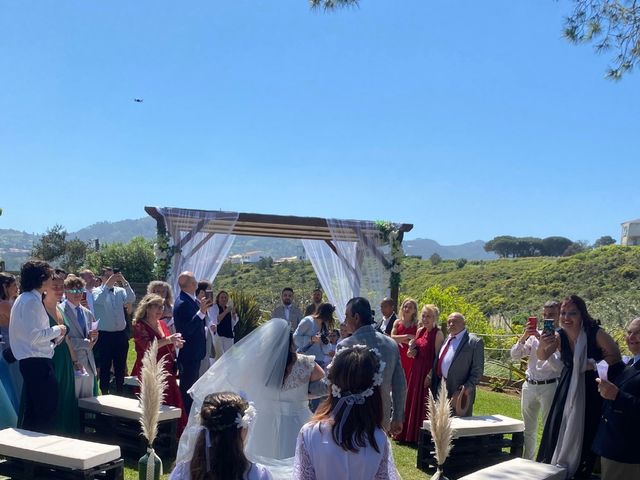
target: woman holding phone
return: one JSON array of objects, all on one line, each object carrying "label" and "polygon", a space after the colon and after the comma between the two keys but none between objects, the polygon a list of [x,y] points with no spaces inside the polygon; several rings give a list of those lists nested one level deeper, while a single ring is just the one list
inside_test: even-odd
[{"label": "woman holding phone", "polygon": [[221,290],[217,295],[214,303],[210,309],[209,313],[215,326],[215,332],[218,341],[214,344],[221,349],[216,355],[217,359],[234,345],[234,328],[239,320],[238,316],[235,311],[233,304],[227,291]]},{"label": "woman holding phone", "polygon": [[[567,469],[567,478],[585,479],[590,478],[596,457],[591,448],[599,422],[602,405],[602,400],[597,389],[597,371],[594,363],[605,360],[609,366],[608,377],[612,381],[624,367],[618,346],[615,342],[588,313],[584,300],[575,294],[562,300],[560,312],[560,329],[556,332],[544,332],[540,337],[540,345],[537,351],[537,358],[542,361],[553,360],[561,363],[562,371],[549,414],[546,421],[537,460],[546,463],[561,466]],[[557,360],[552,354],[557,351],[561,353]]]}]

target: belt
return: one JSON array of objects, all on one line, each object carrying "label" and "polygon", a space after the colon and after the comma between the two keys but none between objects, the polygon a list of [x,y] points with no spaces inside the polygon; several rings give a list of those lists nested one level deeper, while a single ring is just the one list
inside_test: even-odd
[{"label": "belt", "polygon": [[557,379],[555,378],[547,380],[535,380],[527,379],[527,381],[529,384],[538,385],[551,384],[557,382]]}]

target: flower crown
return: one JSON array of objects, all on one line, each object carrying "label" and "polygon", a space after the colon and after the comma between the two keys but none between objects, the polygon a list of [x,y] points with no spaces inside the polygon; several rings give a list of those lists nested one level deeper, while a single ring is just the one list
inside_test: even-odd
[{"label": "flower crown", "polygon": [[328,369],[330,369],[335,359],[346,351],[357,350],[367,350],[372,352],[378,357],[379,363],[377,372],[373,374],[372,384],[363,391],[354,393],[348,391],[342,392],[341,388],[334,384],[332,384],[325,378],[325,382],[331,384],[331,392],[332,396],[339,399],[335,405],[331,413],[334,419],[340,410],[344,407],[344,411],[336,432],[336,437],[339,444],[342,444],[342,432],[346,421],[354,404],[363,405],[366,398],[374,395],[374,387],[382,385],[383,373],[386,363],[381,360],[381,354],[377,348],[369,348],[368,346],[358,344],[350,347],[339,350],[335,355]]},{"label": "flower crown", "polygon": [[234,426],[239,429],[242,428],[248,428],[253,422],[255,418],[256,414],[256,410],[254,406],[253,402],[248,402],[248,407],[244,411],[242,415],[240,412],[238,412],[232,423],[215,423],[208,428],[213,431],[222,431]]},{"label": "flower crown", "polygon": [[343,348],[336,353],[331,363],[326,369],[329,370],[336,358],[340,356],[344,352],[352,349],[363,350],[368,350],[374,353],[378,357],[379,363],[378,370],[373,376],[372,381],[372,385],[363,391],[354,393],[347,391],[343,393],[341,388],[334,384],[331,384],[327,377],[324,378],[325,383],[330,384],[332,396],[336,398],[351,397],[359,397],[366,398],[372,396],[374,392],[374,388],[381,385],[383,380],[383,374],[386,364],[385,362],[381,360],[381,354],[377,348],[370,348],[365,345],[357,344],[347,348]]}]

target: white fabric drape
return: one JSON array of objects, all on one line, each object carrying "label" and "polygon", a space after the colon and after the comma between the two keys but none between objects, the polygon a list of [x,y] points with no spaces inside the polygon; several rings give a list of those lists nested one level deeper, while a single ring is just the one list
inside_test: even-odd
[{"label": "white fabric drape", "polygon": [[[231,233],[237,221],[239,213],[235,212],[209,211],[198,211],[175,208],[157,208],[158,212],[164,217],[167,230],[172,240],[172,244],[180,249],[172,257],[170,274],[167,281],[173,288],[175,293],[179,291],[177,280],[180,273],[184,271],[192,271],[197,279],[213,282],[228,254],[235,238]],[[193,225],[187,232],[182,228],[186,224]]]},{"label": "white fabric drape", "polygon": [[374,222],[356,223],[347,220],[327,219],[327,223],[332,234],[335,253],[324,240],[302,240],[306,254],[311,262],[330,303],[336,306],[336,312],[340,321],[344,322],[344,309],[348,300],[356,296],[362,296],[368,299],[375,311],[382,298],[389,295],[389,270],[384,266],[390,264],[390,248],[382,242]]}]

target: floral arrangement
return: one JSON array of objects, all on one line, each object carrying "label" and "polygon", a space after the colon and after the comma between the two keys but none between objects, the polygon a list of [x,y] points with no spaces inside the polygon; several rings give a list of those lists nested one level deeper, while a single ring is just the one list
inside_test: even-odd
[{"label": "floral arrangement", "polygon": [[401,264],[404,254],[400,238],[400,232],[398,229],[396,224],[388,221],[376,221],[375,224],[379,231],[383,242],[390,245],[391,249],[390,256],[390,288],[395,288],[399,287],[401,276]]},{"label": "floral arrangement", "polygon": [[159,223],[157,229],[157,239],[154,245],[155,267],[156,278],[166,280],[169,276],[171,272],[171,264],[173,255],[180,252],[178,248],[172,244],[171,238],[164,223]]}]

